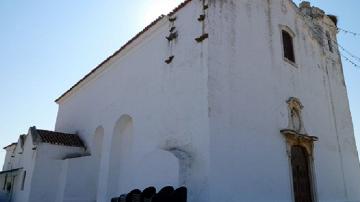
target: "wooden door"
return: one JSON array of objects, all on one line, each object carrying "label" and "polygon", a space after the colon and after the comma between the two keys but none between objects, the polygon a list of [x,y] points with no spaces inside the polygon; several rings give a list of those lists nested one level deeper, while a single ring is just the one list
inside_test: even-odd
[{"label": "wooden door", "polygon": [[313,202],[313,198],[312,191],[310,174],[309,165],[309,161],[306,149],[300,146],[293,146],[291,150],[291,163],[292,167],[293,183],[294,194],[295,202]]}]

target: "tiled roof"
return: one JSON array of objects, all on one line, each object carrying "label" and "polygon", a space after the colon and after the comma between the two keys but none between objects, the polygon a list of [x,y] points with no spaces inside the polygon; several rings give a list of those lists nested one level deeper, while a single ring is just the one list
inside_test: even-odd
[{"label": "tiled roof", "polygon": [[74,134],[70,134],[58,132],[51,131],[45,130],[36,129],[37,132],[40,138],[40,141],[44,143],[47,143],[57,145],[69,146],[80,147],[84,147],[84,143],[83,142],[78,135]]},{"label": "tiled roof", "polygon": [[7,149],[9,147],[14,146],[12,145],[17,145],[17,143],[15,142],[13,143],[12,143],[4,147],[3,149]]},{"label": "tiled roof", "polygon": [[[74,85],[64,93],[58,98],[54,101],[57,102],[69,93],[76,87],[86,79],[98,70],[104,64],[114,57],[122,51],[134,41],[147,31],[165,17],[164,15],[161,15],[154,21],[147,26],[140,32],[131,39],[124,45],[118,50],[98,65],[91,71],[87,74]],[[193,0],[186,0],[178,6],[169,13],[168,16],[172,16],[173,15],[184,7],[190,2]]]}]

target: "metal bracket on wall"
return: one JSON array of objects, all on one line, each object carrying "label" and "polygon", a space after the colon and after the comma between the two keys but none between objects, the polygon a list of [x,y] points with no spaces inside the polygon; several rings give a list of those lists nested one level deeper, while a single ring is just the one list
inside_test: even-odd
[{"label": "metal bracket on wall", "polygon": [[171,56],[169,56],[169,58],[165,60],[165,62],[166,64],[170,64],[173,60],[175,56],[173,55]]},{"label": "metal bracket on wall", "polygon": [[174,26],[170,28],[169,32],[171,33],[175,31],[176,27]]},{"label": "metal bracket on wall", "polygon": [[177,17],[175,15],[174,17],[170,17],[169,20],[171,22],[172,22],[176,21]]},{"label": "metal bracket on wall", "polygon": [[178,33],[176,32],[172,32],[174,33],[170,33],[170,35],[166,37],[166,38],[169,42],[177,38],[178,37]]},{"label": "metal bracket on wall", "polygon": [[199,43],[208,38],[209,37],[208,33],[204,33],[204,34],[197,38],[194,39]]},{"label": "metal bracket on wall", "polygon": [[199,16],[198,21],[204,21],[206,16],[204,15],[206,14],[203,14]]}]

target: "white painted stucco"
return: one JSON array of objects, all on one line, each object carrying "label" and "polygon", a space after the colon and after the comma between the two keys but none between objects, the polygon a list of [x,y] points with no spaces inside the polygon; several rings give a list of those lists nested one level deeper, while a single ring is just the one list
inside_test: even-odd
[{"label": "white painted stucco", "polygon": [[[238,196],[243,201],[291,201],[292,195],[291,174],[283,136],[278,132],[287,126],[288,121],[286,100],[290,97],[298,97],[304,106],[303,122],[308,134],[320,138],[315,144],[314,160],[316,183],[316,193],[319,201],[360,201],[360,177],[358,157],[354,137],[352,123],[339,53],[330,53],[325,43],[322,47],[314,38],[318,34],[309,27],[311,20],[305,20],[290,1],[271,1],[214,1],[209,12],[210,19],[209,32],[211,37],[209,41],[209,93],[210,123],[210,180],[210,198],[216,201],[238,201]],[[288,26],[295,34],[294,43],[295,49],[296,67],[282,59],[281,26]],[[326,16],[324,20],[319,22],[324,30],[329,30],[336,41],[336,31],[323,23],[332,24]]]},{"label": "white painted stucco", "polygon": [[[86,144],[86,151],[80,148],[67,148],[51,145],[38,146],[35,152],[27,139],[21,167],[29,171],[29,190],[16,195],[16,201],[109,201],[111,197],[126,193],[136,188],[142,189],[151,185],[159,189],[165,185],[180,186],[185,185],[189,190],[189,202],[293,201],[292,177],[285,139],[279,131],[287,128],[289,121],[287,100],[291,97],[297,97],[304,107],[302,114],[303,129],[308,135],[318,137],[313,153],[313,182],[316,201],[329,202],[360,201],[360,175],[359,162],[340,57],[337,49],[330,53],[324,32],[328,31],[336,42],[336,30],[332,21],[327,16],[311,19],[290,0],[205,0],[210,8],[203,10],[203,1],[193,0],[174,14],[176,18],[173,24],[167,16],[160,20],[57,101],[59,105],[55,131],[78,134]],[[296,63],[292,64],[284,59],[281,34],[283,28],[293,34]],[[176,27],[179,37],[170,43],[166,39],[172,26]],[[79,153],[91,155],[63,160],[65,154]],[[210,37],[199,43],[194,40],[205,32]],[[163,62],[172,54],[174,58],[170,65]],[[201,13],[207,15],[204,22],[197,21]],[[314,11],[321,11],[316,8],[308,8]]]}]

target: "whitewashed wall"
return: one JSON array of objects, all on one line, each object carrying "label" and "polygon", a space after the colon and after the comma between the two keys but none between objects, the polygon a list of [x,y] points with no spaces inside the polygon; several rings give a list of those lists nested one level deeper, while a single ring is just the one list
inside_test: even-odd
[{"label": "whitewashed wall", "polygon": [[[186,178],[186,184],[192,188],[190,194],[194,201],[207,201],[198,197],[205,197],[207,181],[208,157],[207,76],[206,59],[207,49],[206,44],[198,44],[194,39],[201,35],[201,25],[197,20],[202,8],[200,2],[195,1],[177,14],[178,18],[175,23],[179,36],[175,42],[171,44],[165,39],[171,26],[167,19],[163,19],[118,55],[105,64],[104,71],[93,78],[70,96],[60,101],[56,127],[57,131],[73,132],[77,131],[87,143],[87,145],[93,145],[91,141],[96,129],[101,125],[104,129],[104,141],[98,195],[98,201],[106,201],[113,195],[105,194],[112,188],[108,188],[109,174],[109,162],[116,160],[110,158],[110,153],[113,137],[118,135],[115,131],[115,125],[122,115],[127,115],[132,118],[133,130],[132,145],[123,145],[132,148],[131,153],[123,162],[130,163],[121,172],[129,179],[128,184],[118,191],[116,195],[127,192],[132,189],[152,184],[159,188],[164,185],[169,184],[177,187]],[[179,150],[191,156],[191,167],[184,167],[180,170],[172,158],[168,157],[167,163],[154,156],[156,161],[147,171],[154,174],[147,176],[138,176],[139,170],[138,165],[142,165],[146,156],[160,150],[170,150],[177,154]],[[173,62],[169,65],[164,62],[171,55],[175,55]],[[169,166],[168,176],[160,172]],[[159,169],[153,165],[166,167]],[[154,176],[162,176],[158,179],[153,179]]]},{"label": "whitewashed wall", "polygon": [[[32,178],[28,181],[31,181],[31,185],[27,186],[30,190],[30,194],[28,197],[29,202],[45,201],[50,202],[55,202],[59,196],[60,187],[64,181],[62,179],[66,160],[62,160],[68,155],[73,154],[80,154],[84,152],[84,148],[74,147],[62,146],[46,144],[41,144],[37,146],[36,153],[36,158],[32,159],[33,161],[33,171],[31,172]],[[76,173],[80,175],[80,173]]]},{"label": "whitewashed wall", "polygon": [[96,183],[99,171],[99,167],[95,165],[96,161],[93,160],[91,156],[77,158],[64,160],[62,164],[62,171],[60,177],[57,201],[60,202],[90,202],[95,201],[96,197],[97,189]]},{"label": "whitewashed wall", "polygon": [[16,147],[15,143],[14,145],[12,145],[6,148],[6,153],[3,166],[3,170],[2,168],[3,171],[12,169],[11,167],[13,159],[13,158],[10,157],[13,155],[15,147]]},{"label": "whitewashed wall", "polygon": [[[22,168],[22,170],[20,170],[15,178],[12,197],[12,201],[16,202],[20,202],[27,201],[31,191],[32,175],[33,170],[35,163],[36,155],[36,151],[31,149],[34,147],[32,139],[29,135],[25,140],[24,145],[21,149],[20,142],[19,140],[15,151],[14,153],[15,155],[12,165],[13,168]],[[26,175],[24,183],[24,187],[23,191],[21,188],[23,179],[24,175],[23,177],[25,171],[26,171]]]}]

